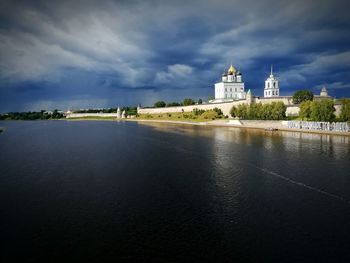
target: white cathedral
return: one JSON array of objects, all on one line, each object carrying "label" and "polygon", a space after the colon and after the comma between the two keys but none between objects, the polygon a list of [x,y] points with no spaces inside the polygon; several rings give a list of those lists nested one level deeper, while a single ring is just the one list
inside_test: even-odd
[{"label": "white cathedral", "polygon": [[[221,81],[215,84],[215,99],[211,101],[212,103],[239,100],[247,99],[246,98],[247,93],[245,91],[244,83],[241,72],[236,70],[232,63],[227,72],[228,73],[224,72],[222,75]],[[279,97],[280,95],[279,88],[279,84],[278,80],[273,74],[272,65],[271,70],[269,77],[266,79],[265,84],[264,93],[264,97]]]},{"label": "white cathedral", "polygon": [[226,101],[235,100],[245,99],[246,95],[246,93],[244,90],[244,83],[242,79],[242,74],[234,68],[231,63],[231,65],[229,69],[228,68],[227,74],[225,71],[222,75],[222,81],[215,84],[215,102],[222,102]]}]

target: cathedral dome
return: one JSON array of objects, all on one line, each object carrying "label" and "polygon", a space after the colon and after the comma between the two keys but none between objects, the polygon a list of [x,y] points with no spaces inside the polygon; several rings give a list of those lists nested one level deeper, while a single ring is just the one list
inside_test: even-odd
[{"label": "cathedral dome", "polygon": [[236,71],[236,70],[232,65],[232,63],[229,69],[228,68],[228,73],[231,75],[235,73]]}]

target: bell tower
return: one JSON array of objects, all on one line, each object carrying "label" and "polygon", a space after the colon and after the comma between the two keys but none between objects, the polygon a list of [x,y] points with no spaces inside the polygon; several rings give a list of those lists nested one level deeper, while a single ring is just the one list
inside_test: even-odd
[{"label": "bell tower", "polygon": [[266,79],[265,84],[264,93],[264,97],[278,97],[279,95],[279,85],[278,80],[273,74],[273,69],[271,64],[271,67],[270,76]]}]

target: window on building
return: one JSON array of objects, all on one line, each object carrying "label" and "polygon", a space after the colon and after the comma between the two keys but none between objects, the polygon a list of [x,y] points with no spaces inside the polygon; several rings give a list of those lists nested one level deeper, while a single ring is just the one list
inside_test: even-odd
[{"label": "window on building", "polygon": [[274,81],[273,85],[274,89],[276,87],[275,83],[276,84]]},{"label": "window on building", "polygon": [[225,88],[225,92],[227,92],[227,88]]},{"label": "window on building", "polygon": [[235,92],[237,92],[237,88],[235,88]]},{"label": "window on building", "polygon": [[275,95],[275,93],[276,92],[272,91],[272,95]]},{"label": "window on building", "polygon": [[270,83],[268,83],[268,88],[270,88]]},{"label": "window on building", "polygon": [[232,92],[232,88],[230,88],[230,92]]}]

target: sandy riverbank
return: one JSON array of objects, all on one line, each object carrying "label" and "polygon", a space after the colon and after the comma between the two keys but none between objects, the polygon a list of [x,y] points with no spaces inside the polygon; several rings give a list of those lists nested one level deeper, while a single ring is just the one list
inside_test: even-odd
[{"label": "sandy riverbank", "polygon": [[157,123],[161,123],[184,124],[188,125],[207,126],[230,127],[249,129],[257,129],[264,130],[272,128],[281,131],[300,132],[305,133],[309,133],[326,134],[335,135],[350,136],[350,132],[323,131],[317,130],[293,129],[285,127],[287,126],[282,125],[282,121],[247,120],[240,120],[241,125],[233,124],[229,123],[229,120],[225,119],[226,120],[216,120],[205,122],[178,121],[164,120],[155,120],[133,119],[127,119],[126,121],[146,122]]},{"label": "sandy riverbank", "polygon": [[186,125],[205,126],[230,127],[240,128],[247,129],[257,129],[264,130],[272,128],[272,129],[276,129],[279,131],[283,131],[298,132],[307,133],[326,134],[333,135],[350,136],[350,132],[323,131],[319,130],[294,129],[285,127],[287,126],[282,125],[282,121],[258,120],[241,120],[239,121],[241,125],[229,123],[229,119],[221,119],[204,122],[183,121],[167,120],[161,120],[139,119],[126,119],[104,118],[96,118],[91,117],[87,118],[71,118],[66,120],[71,121],[123,121],[138,122],[161,123],[165,123]]}]

